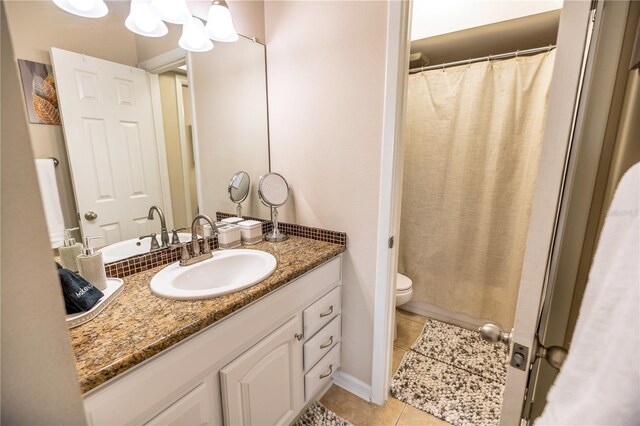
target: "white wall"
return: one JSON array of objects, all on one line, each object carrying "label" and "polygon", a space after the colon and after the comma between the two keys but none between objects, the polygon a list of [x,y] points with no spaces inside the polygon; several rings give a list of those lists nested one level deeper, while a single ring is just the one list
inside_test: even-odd
[{"label": "white wall", "polygon": [[282,173],[292,187],[292,198],[282,211],[282,220],[348,232],[348,245],[343,268],[343,371],[368,384],[371,378],[371,369],[377,226],[383,114],[387,1],[318,2],[278,1],[265,3],[265,25],[268,48],[267,60],[272,171]]},{"label": "white wall", "polygon": [[416,40],[508,20],[558,9],[562,7],[563,0],[487,0],[483,1],[475,0],[442,0],[438,1],[426,0],[415,0],[413,4],[411,34],[411,40]]}]

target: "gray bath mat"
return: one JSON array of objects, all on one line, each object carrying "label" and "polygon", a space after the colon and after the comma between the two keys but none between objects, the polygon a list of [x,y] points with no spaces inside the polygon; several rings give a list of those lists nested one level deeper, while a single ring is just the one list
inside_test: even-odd
[{"label": "gray bath mat", "polygon": [[479,426],[498,425],[500,416],[503,388],[502,384],[445,363],[435,360],[412,351],[408,351],[392,381],[391,393],[398,399],[414,407],[432,414],[456,426]]},{"label": "gray bath mat", "polygon": [[306,412],[298,419],[294,426],[353,426],[350,422],[338,416],[333,412],[329,410],[320,403],[316,402],[308,408]]},{"label": "gray bath mat", "polygon": [[462,369],[485,378],[504,384],[506,376],[506,367],[507,347],[503,344],[489,344],[481,339],[478,332],[469,330],[432,319],[428,319],[421,334],[411,347],[413,351],[433,359]]},{"label": "gray bath mat", "polygon": [[506,362],[507,350],[505,345],[492,345],[482,340],[478,333],[432,319],[428,319],[422,332],[405,356],[393,378],[391,392],[398,399],[416,408],[423,410],[456,426],[472,426],[498,425],[499,421],[506,373]]}]

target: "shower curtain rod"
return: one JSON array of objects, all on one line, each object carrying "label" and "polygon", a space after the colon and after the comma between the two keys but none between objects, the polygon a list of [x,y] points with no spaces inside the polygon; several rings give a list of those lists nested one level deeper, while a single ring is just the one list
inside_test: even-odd
[{"label": "shower curtain rod", "polygon": [[442,69],[455,66],[499,59],[505,59],[525,55],[529,55],[552,50],[557,46],[555,45],[550,45],[545,47],[534,48],[499,54],[451,62],[414,68],[409,70],[409,74],[419,73],[419,72],[438,69]]}]

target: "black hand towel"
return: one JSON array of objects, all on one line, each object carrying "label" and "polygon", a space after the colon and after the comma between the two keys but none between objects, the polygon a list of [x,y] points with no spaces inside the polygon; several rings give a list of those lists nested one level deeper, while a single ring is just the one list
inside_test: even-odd
[{"label": "black hand towel", "polygon": [[58,271],[60,281],[63,291],[66,310],[67,314],[71,314],[88,311],[103,297],[103,293],[79,275],[67,269],[61,268]]}]

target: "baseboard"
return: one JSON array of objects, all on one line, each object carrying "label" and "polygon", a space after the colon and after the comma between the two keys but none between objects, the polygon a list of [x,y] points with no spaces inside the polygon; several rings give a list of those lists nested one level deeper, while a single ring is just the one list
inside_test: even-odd
[{"label": "baseboard", "polygon": [[490,320],[480,319],[458,312],[453,312],[448,310],[426,302],[416,301],[411,301],[399,307],[400,309],[422,315],[433,319],[451,324],[473,331],[477,331],[479,327],[485,323],[490,322]]},{"label": "baseboard", "polygon": [[340,369],[334,373],[333,377],[333,381],[336,385],[361,398],[367,401],[371,401],[371,386],[368,384],[346,373]]}]

